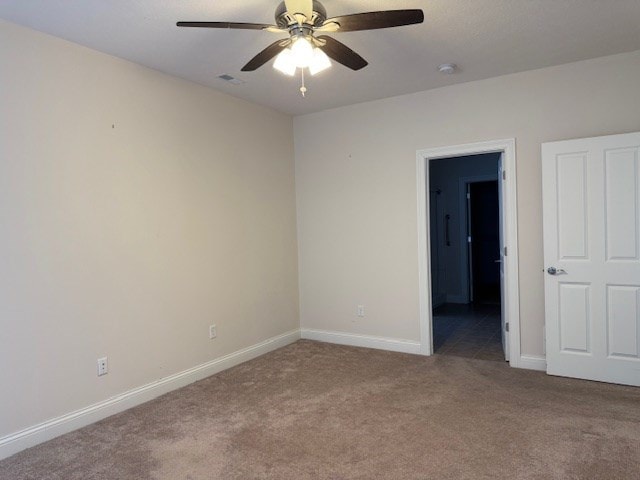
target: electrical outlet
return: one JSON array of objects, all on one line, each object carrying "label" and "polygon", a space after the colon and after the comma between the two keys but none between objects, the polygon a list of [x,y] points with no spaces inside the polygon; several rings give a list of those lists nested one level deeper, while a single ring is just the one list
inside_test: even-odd
[{"label": "electrical outlet", "polygon": [[107,374],[108,372],[108,358],[106,357],[102,357],[97,360],[97,372],[98,376],[102,376]]},{"label": "electrical outlet", "polygon": [[215,324],[214,325],[210,325],[209,330],[209,338],[212,339],[216,338],[217,336],[217,328]]},{"label": "electrical outlet", "polygon": [[358,305],[357,308],[357,316],[360,317],[364,317],[365,315],[365,309],[364,305]]}]

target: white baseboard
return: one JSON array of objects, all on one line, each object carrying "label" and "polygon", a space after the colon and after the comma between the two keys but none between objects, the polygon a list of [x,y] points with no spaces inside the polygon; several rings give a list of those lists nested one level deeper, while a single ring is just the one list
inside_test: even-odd
[{"label": "white baseboard", "polygon": [[153,399],[159,396],[187,385],[292,343],[300,339],[300,329],[292,331],[273,337],[259,343],[181,372],[128,391],[106,400],[70,413],[51,419],[39,424],[0,438],[0,460],[20,451],[85,426]]},{"label": "white baseboard", "polygon": [[518,363],[517,368],[529,369],[533,370],[546,371],[547,366],[546,363],[546,359],[544,356],[534,355],[521,355]]},{"label": "white baseboard", "polygon": [[379,349],[405,353],[420,354],[420,342],[401,339],[381,337],[349,333],[311,329],[301,329],[301,338],[336,344]]}]

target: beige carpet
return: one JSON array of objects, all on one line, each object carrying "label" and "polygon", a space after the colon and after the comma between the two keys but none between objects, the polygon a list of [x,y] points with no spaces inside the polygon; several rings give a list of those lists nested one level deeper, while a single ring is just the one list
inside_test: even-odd
[{"label": "beige carpet", "polygon": [[640,389],[550,377],[542,373],[513,369],[502,363],[444,356],[424,357],[302,341],[95,424],[0,461],[1,480],[185,479],[334,479],[474,479],[640,479]]}]

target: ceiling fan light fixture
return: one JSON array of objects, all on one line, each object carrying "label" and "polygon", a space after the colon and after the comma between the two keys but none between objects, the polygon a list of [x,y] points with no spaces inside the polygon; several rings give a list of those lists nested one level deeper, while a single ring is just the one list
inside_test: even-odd
[{"label": "ceiling fan light fixture", "polygon": [[309,65],[309,70],[311,75],[315,75],[331,67],[332,66],[331,62],[329,58],[322,50],[318,48],[314,48],[312,61]]},{"label": "ceiling fan light fixture", "polygon": [[297,67],[302,68],[308,67],[313,60],[314,54],[314,48],[311,43],[307,38],[301,36],[295,40],[290,48],[293,55],[293,58]]},{"label": "ceiling fan light fixture", "polygon": [[312,76],[331,67],[334,61],[354,71],[360,70],[368,65],[367,61],[348,47],[331,36],[321,35],[316,37],[314,33],[325,33],[352,32],[383,29],[423,23],[425,15],[421,9],[410,9],[388,10],[351,14],[328,18],[326,10],[320,0],[280,0],[275,13],[275,24],[217,21],[177,21],[177,27],[254,30],[258,30],[281,34],[288,34],[288,38],[277,40],[266,47],[241,68],[242,72],[252,72],[274,59],[273,67],[288,76],[294,76],[300,68],[301,85],[300,90],[304,97],[307,90],[304,83],[305,71],[307,67]]},{"label": "ceiling fan light fixture", "polygon": [[273,65],[275,69],[288,76],[294,76],[297,67],[291,49],[287,48],[278,54]]}]

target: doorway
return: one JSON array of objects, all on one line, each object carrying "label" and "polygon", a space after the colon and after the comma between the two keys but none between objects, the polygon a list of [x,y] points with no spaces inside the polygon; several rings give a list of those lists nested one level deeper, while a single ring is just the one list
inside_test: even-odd
[{"label": "doorway", "polygon": [[496,152],[483,154],[437,159],[429,162],[429,190],[438,194],[430,208],[431,268],[432,325],[434,353],[498,361],[505,361],[505,355],[502,344],[500,288],[500,241],[498,179],[502,153]]},{"label": "doorway", "polygon": [[[418,194],[420,322],[421,328],[421,352],[427,355],[434,354],[448,338],[450,352],[478,358],[508,360],[512,366],[520,366],[519,310],[517,248],[517,227],[514,140],[500,140],[481,143],[429,149],[417,151]],[[457,171],[456,182],[442,182],[430,167],[439,165],[446,171],[456,170],[455,159],[463,156],[475,167],[493,157],[492,171],[473,169]],[[474,221],[474,211],[469,216],[467,200],[478,210],[476,203],[471,197],[478,196],[478,204],[498,206],[488,210],[493,211],[492,220],[478,216]],[[478,334],[476,343],[484,343],[481,348],[471,351],[470,333]],[[492,222],[495,227],[497,215],[498,235],[484,232]],[[475,246],[467,239],[479,236],[480,242]],[[500,237],[498,251],[494,253],[496,236]],[[439,318],[445,318],[444,327],[439,328]],[[480,229],[470,235],[470,228]],[[457,347],[453,348],[452,340],[456,340]]]}]

